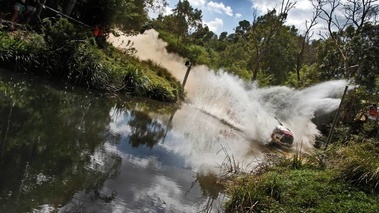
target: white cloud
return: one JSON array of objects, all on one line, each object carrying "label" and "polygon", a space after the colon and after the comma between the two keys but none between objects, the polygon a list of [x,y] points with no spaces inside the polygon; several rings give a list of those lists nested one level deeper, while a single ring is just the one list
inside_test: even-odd
[{"label": "white cloud", "polygon": [[[271,9],[280,7],[282,0],[269,0],[271,1],[263,0],[251,0],[253,3],[253,5],[258,11],[263,13],[264,14],[268,11],[266,10],[271,10]],[[303,0],[299,0],[301,1]]]},{"label": "white cloud", "polygon": [[241,18],[243,15],[239,13],[236,13],[235,16],[237,18]]},{"label": "white cloud", "polygon": [[226,6],[222,3],[221,3],[210,1],[211,2],[207,3],[207,9],[214,12],[222,14],[225,14],[229,16],[233,16],[233,11],[231,7],[230,6]]},{"label": "white cloud", "polygon": [[188,2],[190,3],[192,7],[196,8],[197,7],[201,7],[205,5],[206,4],[206,0],[189,0]]},{"label": "white cloud", "polygon": [[163,12],[164,16],[171,15],[173,13],[172,9],[174,9],[169,7],[169,6],[166,6],[164,10],[164,14]]},{"label": "white cloud", "polygon": [[[298,0],[296,1],[292,1],[292,3],[295,3],[294,7],[289,11],[288,16],[286,21],[286,25],[292,26],[292,25],[299,29],[299,33],[303,33],[305,30],[305,22],[310,20],[314,11],[314,9],[310,1],[308,0]],[[271,1],[263,0],[255,0],[251,2],[253,2],[253,6],[257,9],[258,15],[264,15],[270,10],[275,9],[280,12],[282,0],[269,0]]]},{"label": "white cloud", "polygon": [[224,24],[223,20],[219,18],[215,18],[213,21],[207,22],[203,22],[205,23],[203,24],[208,26],[210,31],[216,32],[219,28],[222,28]]}]

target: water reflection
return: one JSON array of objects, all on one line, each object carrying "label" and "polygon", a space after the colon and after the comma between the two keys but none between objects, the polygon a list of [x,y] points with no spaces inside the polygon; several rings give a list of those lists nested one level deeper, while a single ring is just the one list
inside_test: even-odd
[{"label": "water reflection", "polygon": [[112,103],[102,103],[98,97],[66,90],[58,90],[51,85],[26,77],[5,73],[9,75],[1,76],[0,87],[2,98],[0,105],[0,131],[1,144],[0,167],[1,172],[0,179],[0,212],[29,212],[34,208],[40,205],[45,204],[56,207],[67,202],[74,193],[80,189],[85,190],[91,189],[101,186],[104,180],[115,174],[119,168],[120,158],[114,155],[107,157],[105,161],[101,162],[107,166],[99,167],[94,166],[92,157],[99,153],[104,152],[101,145],[105,143],[104,138],[108,133],[110,119],[108,113]]},{"label": "water reflection", "polygon": [[[51,84],[37,78],[4,72],[0,76],[0,138],[1,142],[0,169],[0,212],[137,212],[196,212],[201,211],[216,212],[221,209],[223,198],[222,187],[199,170],[200,165],[210,164],[212,168],[219,168],[219,160],[226,156],[217,157],[221,141],[225,139],[220,132],[225,125],[216,126],[207,118],[200,114],[195,116],[185,105],[180,108],[156,102],[150,103],[143,100],[129,99],[114,99],[95,94],[65,85]],[[198,127],[193,128],[191,118],[196,119]],[[209,134],[201,133],[205,128]]]},{"label": "water reflection", "polygon": [[137,110],[127,111],[123,111],[124,109],[113,108],[111,111],[111,115],[115,118],[122,117],[122,120],[117,123],[118,124],[113,123],[112,129],[115,129],[116,131],[128,136],[128,140],[132,147],[137,148],[144,145],[147,147],[152,148],[162,139],[166,131],[166,127],[164,123],[159,119],[151,118],[146,112]]}]

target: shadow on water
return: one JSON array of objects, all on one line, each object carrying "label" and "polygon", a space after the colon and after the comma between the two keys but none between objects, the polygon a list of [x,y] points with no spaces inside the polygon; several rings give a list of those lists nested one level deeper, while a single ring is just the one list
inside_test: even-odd
[{"label": "shadow on water", "polygon": [[186,144],[183,140],[174,140],[177,135],[186,137],[186,133],[172,131],[175,122],[174,115],[179,107],[158,102],[102,95],[59,83],[52,84],[40,79],[20,74],[11,73],[1,70],[0,78],[0,212],[10,213],[17,212],[132,212],[144,211],[167,212],[195,212],[202,209],[221,208],[222,203],[214,204],[223,188],[213,180],[211,176],[201,175],[193,169],[190,157],[176,149],[175,143]]}]

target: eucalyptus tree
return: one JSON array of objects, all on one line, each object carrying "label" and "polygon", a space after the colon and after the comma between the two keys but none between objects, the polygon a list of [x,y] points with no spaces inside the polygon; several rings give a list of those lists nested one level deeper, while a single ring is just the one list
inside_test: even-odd
[{"label": "eucalyptus tree", "polygon": [[[293,27],[284,26],[284,21],[286,17],[286,13],[281,12],[278,16],[276,10],[266,12],[268,13],[258,17],[251,23],[242,20],[236,28],[234,33],[230,35],[224,40],[228,41],[228,45],[225,50],[220,53],[220,57],[224,59],[220,65],[227,70],[244,78],[259,80],[261,85],[274,84],[283,84],[287,79],[289,71],[295,70],[296,58],[296,51],[298,46],[297,39],[297,29]],[[285,5],[283,1],[283,9],[280,11],[287,11],[294,5],[288,1]],[[258,76],[258,72],[262,73]]]},{"label": "eucalyptus tree", "polygon": [[228,35],[228,32],[225,31],[221,33],[220,34],[218,38],[220,41],[225,41]]},{"label": "eucalyptus tree", "polygon": [[220,62],[220,66],[229,72],[240,77],[244,79],[248,79],[249,73],[247,72],[247,68],[249,64],[247,62],[248,60],[246,54],[247,32],[251,26],[247,20],[239,21],[239,25],[235,27],[235,32],[228,35],[226,32],[220,34],[219,40],[223,47],[219,52],[220,58],[224,59]]},{"label": "eucalyptus tree", "polygon": [[366,33],[365,26],[373,24],[376,25],[375,21],[377,17],[379,7],[378,0],[349,0],[345,1],[339,0],[324,0],[326,1],[312,0],[314,7],[320,10],[320,13],[318,17],[326,23],[326,32],[323,34],[319,34],[325,39],[329,40],[341,58],[341,63],[342,61],[340,72],[338,76],[348,79],[353,79],[358,83],[362,75],[362,72],[366,62],[367,52],[365,49],[366,45],[371,43],[367,40],[372,37],[367,37]]},{"label": "eucalyptus tree", "polygon": [[238,26],[236,27],[235,32],[238,34],[245,34],[251,29],[251,25],[249,21],[245,20],[241,21],[240,21]]},{"label": "eucalyptus tree", "polygon": [[[333,78],[342,78],[352,80],[355,84],[361,85],[350,93],[350,98],[346,104],[346,109],[343,115],[343,122],[350,122],[355,114],[358,107],[354,106],[359,103],[357,100],[367,97],[368,95],[372,96],[369,100],[375,100],[373,93],[377,93],[377,86],[376,77],[379,73],[377,62],[379,58],[377,47],[378,45],[378,39],[377,18],[379,10],[379,0],[349,0],[345,1],[339,0],[326,0],[324,1],[312,1],[314,6],[320,9],[321,13],[319,18],[325,21],[326,25],[326,31],[323,35],[328,43],[333,45],[324,48],[324,57],[322,63],[323,71],[333,68],[334,72]],[[329,64],[333,66],[324,66]]]},{"label": "eucalyptus tree", "polygon": [[217,44],[216,45],[212,45],[212,47],[215,51],[220,52],[224,51],[227,48],[228,44],[227,40],[228,32],[225,32],[225,31],[221,33],[220,34],[217,39],[219,41],[215,43]]},{"label": "eucalyptus tree", "polygon": [[304,61],[306,60],[305,56],[308,50],[310,49],[311,39],[315,33],[311,30],[318,24],[317,19],[317,18],[320,14],[320,10],[316,7],[312,17],[310,20],[306,20],[305,23],[305,33],[299,36],[300,47],[298,51],[296,62],[296,64],[297,86],[300,87],[301,85],[301,77],[300,72],[304,65]]},{"label": "eucalyptus tree", "polygon": [[178,4],[175,7],[170,15],[166,15],[160,14],[155,21],[155,23],[160,29],[164,31],[169,32],[175,35],[177,39],[176,44],[178,48],[184,40],[188,38],[188,36],[202,27],[202,10],[194,9],[187,0],[182,0],[184,1],[179,0]]},{"label": "eucalyptus tree", "polygon": [[296,4],[287,0],[283,0],[281,6],[278,16],[276,13],[277,11],[274,9],[270,11],[265,15],[254,20],[253,21],[252,27],[248,32],[248,38],[249,42],[247,42],[248,54],[251,54],[250,59],[253,75],[252,73],[252,81],[258,80],[257,79],[258,72],[263,68],[261,63],[263,58],[267,53],[271,42],[277,34],[280,29],[283,25],[288,13],[292,8]]},{"label": "eucalyptus tree", "polygon": [[212,31],[210,31],[208,26],[199,26],[195,32],[194,32],[189,36],[191,40],[194,44],[196,44],[207,47],[208,46],[209,48],[209,42],[212,40],[217,40],[217,35]]},{"label": "eucalyptus tree", "polygon": [[220,66],[229,72],[242,78],[247,80],[249,79],[251,75],[248,70],[250,70],[248,60],[246,54],[246,43],[243,39],[238,39],[237,33],[233,33],[228,36],[228,38],[222,42],[227,44],[225,48],[222,52],[219,53],[222,59],[220,62]]},{"label": "eucalyptus tree", "polygon": [[269,84],[273,85],[281,85],[288,80],[290,71],[296,70],[296,65],[298,53],[299,46],[298,45],[298,30],[293,26],[281,26],[278,30],[277,35],[271,40],[270,45],[267,46],[267,54],[262,56],[261,65],[261,70],[264,75],[270,75],[271,77]]}]

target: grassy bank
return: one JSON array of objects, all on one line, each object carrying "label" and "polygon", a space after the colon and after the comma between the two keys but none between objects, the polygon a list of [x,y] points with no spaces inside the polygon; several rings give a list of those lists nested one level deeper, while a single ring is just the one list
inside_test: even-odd
[{"label": "grassy bank", "polygon": [[90,30],[86,29],[79,29],[65,19],[61,19],[57,22],[53,23],[49,20],[44,20],[41,25],[32,30],[28,31],[21,30],[14,32],[0,31],[0,66],[11,71],[26,72],[61,80],[92,89],[114,93],[122,93],[134,96],[141,96],[167,102],[175,102],[181,100],[184,94],[180,82],[173,77],[167,70],[151,62],[143,62],[136,59],[133,55],[133,47],[128,50],[121,51],[108,44],[102,45],[100,49],[92,35]]},{"label": "grassy bank", "polygon": [[379,140],[374,138],[358,141],[355,137],[355,141],[351,140],[346,144],[334,144],[326,150],[319,150],[311,155],[306,155],[296,151],[290,158],[282,156],[277,156],[270,159],[265,163],[259,167],[258,171],[253,175],[240,175],[227,182],[226,187],[230,198],[225,207],[226,212],[373,212],[377,212],[379,208]]}]

